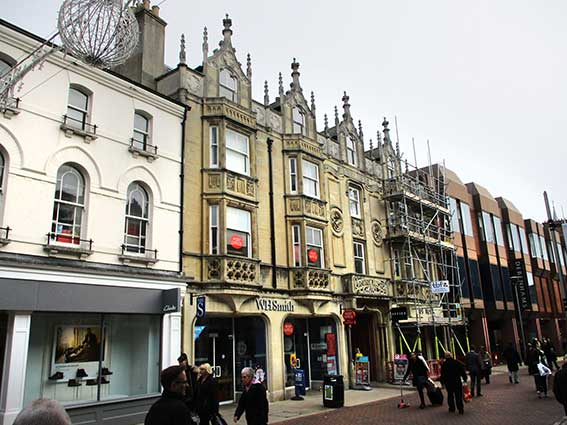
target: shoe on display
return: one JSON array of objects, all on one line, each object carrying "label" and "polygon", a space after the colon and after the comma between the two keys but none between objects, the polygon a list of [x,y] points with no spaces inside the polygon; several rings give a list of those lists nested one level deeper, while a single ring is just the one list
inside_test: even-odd
[{"label": "shoe on display", "polygon": [[68,384],[69,387],[77,387],[83,385],[75,379],[69,379]]},{"label": "shoe on display", "polygon": [[97,385],[97,380],[95,379],[89,379],[86,381],[86,385],[89,386],[93,386]]},{"label": "shoe on display", "polygon": [[85,369],[80,368],[82,369],[78,369],[76,375],[77,378],[83,378],[87,376],[89,376],[88,375],[85,370]]},{"label": "shoe on display", "polygon": [[101,384],[109,384],[110,382],[111,381],[107,380],[103,375],[100,379]]},{"label": "shoe on display", "polygon": [[50,380],[58,380],[63,379],[64,375],[62,372],[59,371],[55,373],[51,376],[47,378]]},{"label": "shoe on display", "polygon": [[104,376],[112,375],[114,373],[111,371],[106,367],[104,367],[103,369],[102,367],[101,375]]}]

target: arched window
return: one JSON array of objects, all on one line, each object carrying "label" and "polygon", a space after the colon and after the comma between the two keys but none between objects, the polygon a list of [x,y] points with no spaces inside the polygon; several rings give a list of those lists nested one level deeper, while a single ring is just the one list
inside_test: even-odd
[{"label": "arched window", "polygon": [[138,111],[136,111],[134,118],[133,143],[133,147],[142,150],[146,151],[149,143],[150,119]]},{"label": "arched window", "polygon": [[220,71],[219,86],[219,95],[228,99],[235,102],[237,101],[237,79],[232,75],[228,69],[223,69]]},{"label": "arched window", "polygon": [[297,107],[293,107],[293,133],[298,134],[306,135],[305,116],[303,112]]},{"label": "arched window", "polygon": [[4,178],[5,168],[6,164],[4,156],[2,152],[0,152],[0,195],[3,194],[4,190]]},{"label": "arched window", "polygon": [[131,183],[128,189],[126,210],[125,215],[125,234],[124,239],[125,249],[127,252],[143,254],[145,253],[147,241],[147,234],[149,223],[149,197],[147,191],[138,183]]},{"label": "arched window", "polygon": [[65,164],[58,170],[57,179],[51,233],[51,239],[58,242],[76,244],[80,244],[81,230],[85,208],[85,185],[83,176],[75,167]]},{"label": "arched window", "polygon": [[3,59],[0,59],[0,77],[4,75],[6,72],[12,68],[12,66],[10,63]]},{"label": "arched window", "polygon": [[356,144],[355,140],[351,137],[347,136],[346,142],[347,156],[347,160],[349,165],[356,166],[357,164],[357,159]]},{"label": "arched window", "polygon": [[66,124],[84,131],[88,120],[88,115],[89,95],[77,88],[70,87],[68,105],[66,117]]}]

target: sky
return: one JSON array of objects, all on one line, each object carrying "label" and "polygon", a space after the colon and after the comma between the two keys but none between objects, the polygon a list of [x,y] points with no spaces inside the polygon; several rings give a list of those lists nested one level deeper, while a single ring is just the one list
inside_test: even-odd
[{"label": "sky", "polygon": [[[187,42],[187,63],[194,67],[200,65],[203,26],[208,26],[210,51],[222,39],[222,19],[227,12],[233,20],[233,43],[238,58],[245,67],[247,52],[252,58],[254,98],[262,103],[264,80],[268,81],[272,100],[277,93],[278,72],[283,72],[285,88],[289,87],[292,59],[296,57],[300,65],[300,81],[307,99],[312,90],[315,94],[319,130],[323,130],[323,114],[328,113],[330,122],[334,122],[334,105],[342,115],[341,100],[344,90],[349,94],[353,119],[362,121],[366,147],[373,141],[384,117],[388,118],[392,131],[396,117],[401,150],[410,162],[414,163],[413,138],[419,167],[428,165],[427,141],[429,141],[432,162],[443,162],[466,183],[473,181],[484,187],[495,197],[501,196],[511,201],[525,217],[543,221],[547,218],[542,194],[546,189],[560,217],[567,214],[567,182],[564,164],[567,157],[567,24],[567,2],[558,0],[539,2],[524,0],[478,0],[471,2],[448,0],[354,0],[350,2],[331,0],[289,0],[280,2],[252,0],[212,0],[205,2],[191,2],[187,0],[153,0],[161,7],[160,15],[168,24],[166,31],[166,63],[173,67],[177,65],[180,35],[184,32]],[[22,0],[2,9],[2,18],[42,37],[47,37],[55,31],[60,0]]]}]

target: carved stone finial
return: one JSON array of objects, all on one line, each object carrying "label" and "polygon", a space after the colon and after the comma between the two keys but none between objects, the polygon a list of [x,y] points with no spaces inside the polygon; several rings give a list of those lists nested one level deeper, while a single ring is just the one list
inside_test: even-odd
[{"label": "carved stone finial", "polygon": [[408,162],[406,158],[405,161],[405,173],[407,174],[409,170],[408,166]]},{"label": "carved stone finial", "polygon": [[299,78],[300,74],[298,70],[300,65],[296,60],[296,58],[293,58],[293,61],[291,65],[292,72],[291,74],[292,78],[292,82],[290,86],[292,90],[293,91],[297,91],[301,92],[302,90],[299,82]]},{"label": "carved stone finial", "polygon": [[374,148],[373,146],[373,142],[372,139],[369,139],[369,143],[371,154],[372,156],[373,154],[373,152],[372,152]]},{"label": "carved stone finial", "polygon": [[228,49],[232,47],[231,38],[233,32],[231,29],[232,24],[232,20],[229,17],[228,12],[225,16],[225,19],[223,19],[223,28],[224,26],[222,33],[224,38],[222,42],[221,47]]},{"label": "carved stone finial", "polygon": [[269,95],[268,84],[267,79],[264,84],[264,105],[267,106],[269,105]]},{"label": "carved stone finial", "polygon": [[324,131],[326,136],[328,136],[328,117],[326,113],[324,115]]},{"label": "carved stone finial", "polygon": [[363,138],[363,133],[361,120],[359,120],[358,123],[358,130],[359,136],[362,140]]},{"label": "carved stone finial", "polygon": [[399,159],[400,157],[400,149],[399,140],[397,140],[396,143],[396,154]]},{"label": "carved stone finial", "polygon": [[335,125],[338,127],[339,120],[338,109],[336,105],[335,105],[334,109],[335,119]]},{"label": "carved stone finial", "polygon": [[279,89],[279,96],[282,97],[284,93],[283,82],[282,74],[280,71],[278,81],[279,86],[278,91]]},{"label": "carved stone finial", "polygon": [[349,97],[346,92],[345,90],[342,99],[343,103],[343,107],[344,111],[343,117],[345,120],[349,118],[350,118],[350,104],[348,103],[350,98]]},{"label": "carved stone finial", "polygon": [[185,38],[184,34],[181,34],[180,46],[179,57],[179,63],[182,64],[186,64],[186,53]]},{"label": "carved stone finial", "polygon": [[389,123],[385,117],[382,123],[384,136],[384,140],[385,144],[390,144],[391,146],[391,140],[389,135],[389,131],[390,131],[388,127]]},{"label": "carved stone finial", "polygon": [[203,54],[203,63],[205,62],[208,56],[208,31],[206,26],[205,25],[203,32],[203,42],[202,46]]},{"label": "carved stone finial", "polygon": [[251,57],[250,53],[248,53],[247,56],[247,76],[249,80],[250,80],[252,76],[252,72]]},{"label": "carved stone finial", "polygon": [[315,92],[311,91],[311,105],[310,103],[311,110],[314,114],[315,113],[316,107],[315,102],[315,98],[314,93]]},{"label": "carved stone finial", "polygon": [[378,149],[382,143],[382,140],[380,130],[378,130],[377,133],[377,143]]}]

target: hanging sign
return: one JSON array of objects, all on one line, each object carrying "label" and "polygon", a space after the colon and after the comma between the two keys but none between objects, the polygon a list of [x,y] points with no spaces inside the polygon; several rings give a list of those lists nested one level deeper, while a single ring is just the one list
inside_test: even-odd
[{"label": "hanging sign", "polygon": [[243,238],[239,235],[232,235],[229,242],[231,247],[236,250],[238,250],[242,249],[243,245]]},{"label": "hanging sign", "polygon": [[199,318],[204,318],[206,314],[206,297],[204,296],[198,296],[196,300],[196,317]]},{"label": "hanging sign", "polygon": [[290,322],[285,322],[283,326],[283,331],[285,336],[291,336],[294,332],[294,325]]},{"label": "hanging sign", "polygon": [[393,308],[390,310],[391,318],[392,322],[396,323],[399,321],[403,320],[407,320],[408,316],[408,312],[406,307],[396,307],[398,308]]},{"label": "hanging sign", "polygon": [[344,310],[342,314],[344,321],[345,325],[349,325],[351,326],[356,324],[356,312],[353,310]]},{"label": "hanging sign", "polygon": [[317,251],[313,249],[310,249],[308,252],[308,258],[311,263],[315,263],[318,261],[319,257],[319,255]]},{"label": "hanging sign", "polygon": [[449,280],[442,280],[438,281],[432,281],[430,285],[431,285],[431,291],[433,294],[448,293],[450,292],[449,284]]},{"label": "hanging sign", "polygon": [[519,304],[520,309],[525,310],[531,310],[531,301],[526,276],[525,265],[523,260],[519,259],[515,259],[512,263],[510,269],[510,275],[513,287],[516,292]]}]

